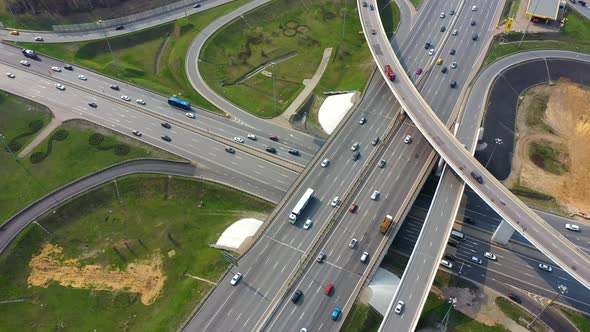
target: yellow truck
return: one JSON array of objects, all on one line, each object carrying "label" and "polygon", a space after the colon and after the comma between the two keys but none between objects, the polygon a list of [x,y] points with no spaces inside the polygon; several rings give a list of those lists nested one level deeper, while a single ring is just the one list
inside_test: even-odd
[{"label": "yellow truck", "polygon": [[380,231],[382,234],[386,234],[386,233],[390,227],[392,222],[393,222],[393,217],[390,215],[386,215],[386,216],[380,226]]}]

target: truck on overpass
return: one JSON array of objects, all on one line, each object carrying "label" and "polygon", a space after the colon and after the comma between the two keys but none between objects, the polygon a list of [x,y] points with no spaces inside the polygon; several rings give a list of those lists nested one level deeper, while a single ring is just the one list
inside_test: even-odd
[{"label": "truck on overpass", "polygon": [[289,221],[291,224],[295,224],[299,215],[301,214],[311,199],[313,198],[314,190],[310,188],[309,187],[301,198],[297,203],[291,213],[289,217]]}]

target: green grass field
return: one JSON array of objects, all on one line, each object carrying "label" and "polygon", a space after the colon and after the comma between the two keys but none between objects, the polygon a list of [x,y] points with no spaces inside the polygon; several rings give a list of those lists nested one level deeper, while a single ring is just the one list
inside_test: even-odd
[{"label": "green grass field", "polygon": [[[497,297],[495,300],[496,305],[498,306],[500,310],[510,318],[519,324],[524,326],[520,319],[522,318],[529,322],[533,320],[533,316],[519,307],[514,304],[509,300],[503,297]],[[539,332],[548,332],[547,328],[542,324],[536,324],[534,326],[535,330]]]},{"label": "green grass field", "polygon": [[581,332],[590,332],[590,317],[587,316],[578,312],[574,311],[564,307],[560,307],[560,309],[575,325]]},{"label": "green grass field", "polygon": [[562,31],[556,41],[554,35],[548,35],[529,33],[519,49],[518,42],[522,38],[522,33],[512,33],[502,36],[507,42],[499,44],[498,40],[494,40],[485,60],[483,64],[489,64],[497,59],[514,53],[537,49],[556,49],[567,50],[585,53],[590,53],[590,21],[574,11],[569,11],[568,17],[568,21],[563,32]]},{"label": "green grass field", "polygon": [[[213,89],[239,106],[261,117],[274,117],[282,112],[303,88],[302,81],[312,77],[320,63],[324,49],[329,47],[333,48],[332,56],[324,75],[315,90],[316,95],[327,90],[362,90],[374,66],[362,32],[355,1],[346,1],[346,8],[339,0],[303,1],[276,0],[234,21],[213,35],[206,44],[201,56],[200,69],[205,79]],[[261,72],[246,79],[244,78],[255,69],[275,61],[275,87],[277,99],[276,112],[274,102],[273,79],[269,76],[274,71],[269,65],[266,69],[268,76]]]},{"label": "green grass field", "polygon": [[[115,38],[109,38],[116,60],[111,57],[107,44],[104,39],[95,41],[77,43],[55,44],[43,44],[21,43],[22,45],[48,55],[89,68],[109,76],[147,88],[165,95],[176,95],[189,101],[193,104],[209,110],[219,112],[216,108],[195,91],[188,80],[185,70],[185,57],[191,42],[198,33],[211,22],[217,18],[248,2],[250,0],[237,0],[188,17],[188,22],[185,18],[169,23]],[[159,49],[168,37],[168,41],[160,57],[159,73],[155,72],[156,60]]]},{"label": "green grass field", "polygon": [[400,22],[400,11],[398,6],[394,1],[384,0],[377,0],[377,6],[380,10],[380,17],[385,31],[388,38],[391,39],[394,33],[397,29]]},{"label": "green grass field", "polygon": [[548,172],[557,175],[562,175],[568,172],[569,168],[566,164],[561,161],[561,153],[559,147],[546,141],[534,142],[529,145],[528,153],[529,157],[534,164]]},{"label": "green grass field", "polygon": [[[108,331],[175,331],[210,288],[210,284],[190,277],[186,274],[216,282],[228,266],[217,249],[209,247],[227,226],[245,216],[268,214],[273,207],[268,203],[220,185],[189,179],[151,175],[138,175],[117,180],[120,201],[112,183],[107,184],[73,200],[57,209],[56,213],[44,216],[37,221],[53,235],[48,235],[38,225],[30,225],[0,258],[0,299],[7,300],[25,299],[25,301],[2,306],[1,331],[45,330]],[[78,259],[80,266],[91,264],[110,267],[111,271],[125,268],[130,264],[156,254],[162,258],[162,271],[166,279],[162,290],[154,302],[148,306],[139,301],[137,294],[124,291],[95,290],[60,286],[53,282],[47,287],[27,287],[27,279],[30,275],[29,260],[47,242],[63,247],[63,257]]]},{"label": "green grass field", "polygon": [[[112,150],[101,151],[88,145],[88,137],[95,132],[91,125],[80,127],[83,122],[78,122],[61,125],[57,130],[65,129],[70,133],[65,141],[53,141],[52,151],[44,161],[38,164],[32,164],[28,156],[14,160],[12,155],[4,148],[0,150],[0,175],[2,179],[2,189],[0,193],[0,220],[5,220],[29,204],[51,191],[76,179],[113,164],[130,159],[144,157],[152,157],[170,159],[179,159],[179,158],[132,139],[117,135],[104,129],[100,129],[105,133],[105,140],[100,146],[106,146],[118,143],[124,143],[130,147],[129,153],[124,156],[116,156]],[[4,143],[8,144],[15,136],[28,131],[28,124],[34,120],[42,120],[45,125],[49,122],[51,115],[47,109],[40,105],[28,100],[0,92],[0,131],[5,137]],[[47,151],[47,138],[31,152]],[[23,149],[36,135],[32,135],[19,140]]]},{"label": "green grass field", "polygon": [[544,120],[546,110],[549,99],[549,93],[539,93],[533,92],[533,96],[528,108],[524,111],[526,112],[525,118],[527,127],[551,133],[552,131],[551,127],[546,124]]},{"label": "green grass field", "polygon": [[381,323],[383,318],[378,312],[373,309],[368,305],[356,302],[353,306],[350,313],[347,318],[341,330],[343,332],[374,332],[378,331],[379,326]]}]

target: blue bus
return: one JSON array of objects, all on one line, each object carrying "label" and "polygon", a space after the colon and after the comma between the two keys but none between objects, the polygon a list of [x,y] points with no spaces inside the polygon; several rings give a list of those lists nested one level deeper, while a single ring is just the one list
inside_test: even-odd
[{"label": "blue bus", "polygon": [[170,97],[168,100],[168,104],[174,107],[176,107],[189,111],[191,110],[191,107],[189,102],[179,99],[175,97]]}]

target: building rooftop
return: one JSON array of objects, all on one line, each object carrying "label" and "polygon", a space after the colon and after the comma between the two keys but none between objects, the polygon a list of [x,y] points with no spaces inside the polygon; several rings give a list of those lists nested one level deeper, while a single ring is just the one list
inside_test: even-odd
[{"label": "building rooftop", "polygon": [[529,0],[526,12],[527,16],[532,16],[540,18],[547,19],[556,20],[558,15],[561,0]]}]

